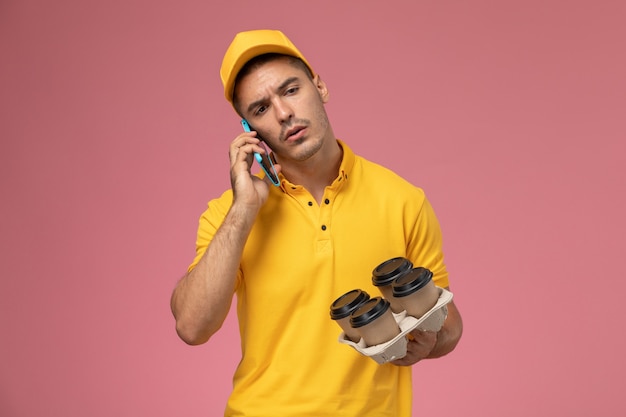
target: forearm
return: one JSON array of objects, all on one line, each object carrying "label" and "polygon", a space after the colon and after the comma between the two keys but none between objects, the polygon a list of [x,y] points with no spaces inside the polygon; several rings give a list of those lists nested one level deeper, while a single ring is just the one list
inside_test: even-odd
[{"label": "forearm", "polygon": [[235,286],[236,276],[244,246],[253,224],[256,213],[250,212],[247,208],[233,205],[207,248],[206,252],[194,269],[186,274],[178,283],[171,298],[171,306],[176,322],[176,330],[179,335],[186,343],[194,345],[204,343],[220,328],[230,309]]},{"label": "forearm", "polygon": [[451,302],[447,305],[448,309],[448,315],[442,327],[437,334],[437,341],[427,358],[436,358],[444,356],[454,350],[460,339],[463,331],[463,325],[461,316],[454,302]]}]

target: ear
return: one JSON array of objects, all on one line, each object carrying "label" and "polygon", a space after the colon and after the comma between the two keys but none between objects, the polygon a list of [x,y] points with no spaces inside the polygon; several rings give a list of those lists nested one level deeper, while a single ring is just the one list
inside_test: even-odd
[{"label": "ear", "polygon": [[329,100],[329,92],[327,87],[325,83],[318,74],[313,78],[313,82],[317,89],[321,99],[323,103],[327,103]]}]

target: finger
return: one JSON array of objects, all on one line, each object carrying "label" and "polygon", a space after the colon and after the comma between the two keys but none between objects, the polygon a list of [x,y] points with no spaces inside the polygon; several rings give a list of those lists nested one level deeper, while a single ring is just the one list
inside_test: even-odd
[{"label": "finger", "polygon": [[435,332],[418,329],[414,329],[410,334],[411,335],[413,340],[420,341],[426,341],[434,339],[436,339],[436,334]]},{"label": "finger", "polygon": [[232,164],[237,160],[242,160],[247,159],[248,155],[250,155],[255,152],[261,153],[265,153],[264,149],[259,145],[260,140],[253,136],[254,132],[248,132],[238,136],[231,144],[229,149],[229,153]]},{"label": "finger", "polygon": [[423,358],[419,354],[418,350],[416,348],[416,343],[409,341],[407,345],[407,351],[404,357],[391,362],[393,364],[399,366],[409,366],[414,364],[418,362]]},{"label": "finger", "polygon": [[239,142],[232,145],[229,151],[229,155],[232,166],[244,161],[250,165],[252,158],[252,153],[257,152],[257,148],[255,144],[245,142],[241,143]]},{"label": "finger", "polygon": [[410,332],[414,340],[408,340],[407,345],[407,354],[402,358],[391,363],[400,366],[409,366],[414,364],[429,356],[436,343],[437,337],[436,333],[428,331],[416,330]]}]

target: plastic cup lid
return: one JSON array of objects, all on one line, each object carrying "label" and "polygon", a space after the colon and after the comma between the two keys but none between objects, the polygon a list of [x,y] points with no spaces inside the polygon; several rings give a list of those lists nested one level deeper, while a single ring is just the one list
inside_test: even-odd
[{"label": "plastic cup lid", "polygon": [[397,257],[388,260],[382,263],[375,268],[372,273],[372,282],[374,286],[383,286],[391,284],[396,279],[409,271],[414,267],[411,261],[403,257]]},{"label": "plastic cup lid", "polygon": [[362,305],[355,311],[352,314],[350,318],[350,324],[355,328],[365,326],[381,316],[390,308],[390,302],[381,297],[373,297]]},{"label": "plastic cup lid", "polygon": [[428,284],[428,283],[432,278],[432,272],[424,267],[418,267],[413,269],[405,275],[397,279],[392,285],[392,289],[394,297],[403,297],[411,294],[419,290]]},{"label": "plastic cup lid", "polygon": [[355,289],[344,294],[337,299],[331,304],[330,311],[331,319],[338,320],[347,317],[355,310],[369,299],[371,298],[368,293],[359,289]]}]

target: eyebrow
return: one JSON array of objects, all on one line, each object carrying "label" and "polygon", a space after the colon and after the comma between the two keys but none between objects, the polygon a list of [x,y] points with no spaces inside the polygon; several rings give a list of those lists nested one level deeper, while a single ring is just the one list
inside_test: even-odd
[{"label": "eyebrow", "polygon": [[[300,78],[296,76],[293,76],[288,78],[284,81],[277,87],[275,91],[279,92],[283,90],[289,85],[295,82],[300,80]],[[267,97],[264,97],[251,103],[247,108],[247,112],[252,112],[254,108],[260,105],[266,101],[267,101]]]}]

